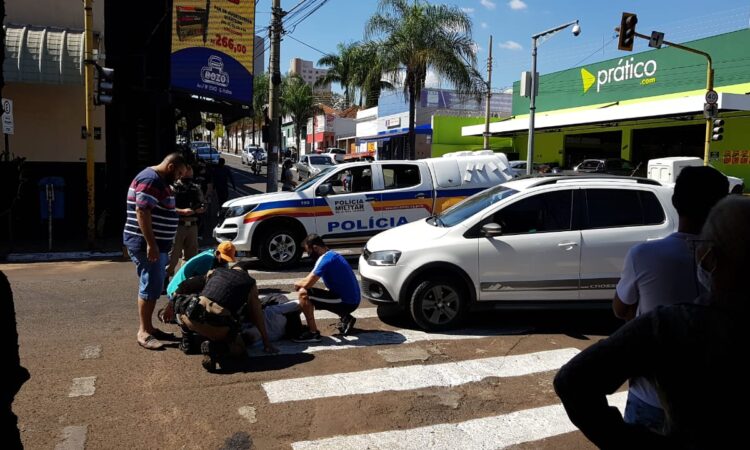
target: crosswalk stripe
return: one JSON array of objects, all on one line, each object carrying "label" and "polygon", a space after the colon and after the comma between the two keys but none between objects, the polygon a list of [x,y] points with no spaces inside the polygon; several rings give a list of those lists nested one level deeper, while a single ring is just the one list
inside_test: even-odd
[{"label": "crosswalk stripe", "polygon": [[[363,308],[359,308],[352,313],[355,318],[360,319],[373,318],[378,317],[377,312],[377,308],[373,307],[367,307]],[[336,314],[332,313],[328,311],[320,310],[315,310],[315,319],[322,320],[337,319],[340,317]],[[290,300],[298,300],[299,297],[297,292],[291,292],[293,293],[283,294]],[[304,315],[301,320],[305,322]]]},{"label": "crosswalk stripe", "polygon": [[[405,329],[390,331],[381,331],[363,332],[359,334],[342,337],[338,336],[323,336],[321,342],[312,344],[283,341],[275,344],[280,354],[285,355],[305,353],[311,353],[369,347],[373,346],[407,344],[426,341],[437,341],[442,340],[449,341],[485,338],[504,335],[516,335],[530,332],[529,328],[508,328],[506,329],[476,330],[460,330],[443,333],[428,333],[421,331]],[[248,350],[248,356],[271,356],[263,352],[260,340],[257,345]]]},{"label": "crosswalk stripe", "polygon": [[[569,420],[563,406],[559,404],[518,411],[502,415],[449,424],[441,424],[411,429],[347,436],[337,436],[319,440],[292,443],[293,450],[314,450],[350,448],[420,450],[430,449],[461,450],[481,450],[500,449],[527,442],[536,441],[574,431],[577,429]],[[609,404],[623,411],[626,401],[627,391],[608,396]]]},{"label": "crosswalk stripe", "polygon": [[399,367],[381,368],[356,372],[334,374],[274,381],[261,384],[271,404],[275,403],[341,396],[369,394],[386,391],[401,391],[432,387],[451,387],[479,381],[489,377],[513,377],[559,369],[580,351],[574,348],[561,349],[518,355],[495,357],[429,365],[414,365]]}]

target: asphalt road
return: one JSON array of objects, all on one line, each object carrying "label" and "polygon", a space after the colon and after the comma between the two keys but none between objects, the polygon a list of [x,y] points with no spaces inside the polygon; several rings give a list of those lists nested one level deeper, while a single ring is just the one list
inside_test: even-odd
[{"label": "asphalt road", "polygon": [[[464,329],[448,334],[423,333],[395,309],[377,309],[364,301],[355,315],[359,318],[351,337],[333,337],[336,319],[318,312],[319,325],[325,338],[321,344],[307,346],[280,341],[281,354],[267,357],[252,349],[250,360],[226,368],[224,373],[210,374],[202,369],[199,356],[186,356],[174,346],[158,352],[144,350],[136,344],[137,317],[136,308],[137,280],[133,263],[124,260],[0,265],[9,278],[15,295],[22,363],[31,371],[31,380],[22,388],[14,405],[26,449],[135,448],[194,449],[499,448],[594,448],[568,421],[551,385],[556,369],[580,350],[612,332],[620,324],[606,311],[505,312],[473,314]],[[272,273],[257,265],[252,269],[263,294],[291,292],[293,281],[307,274],[313,263],[307,258],[298,269]],[[253,175],[241,174],[243,189],[255,189],[259,182]],[[349,249],[343,253],[357,270],[357,250]],[[614,400],[624,406],[623,393]],[[170,332],[177,327],[161,325]]]}]

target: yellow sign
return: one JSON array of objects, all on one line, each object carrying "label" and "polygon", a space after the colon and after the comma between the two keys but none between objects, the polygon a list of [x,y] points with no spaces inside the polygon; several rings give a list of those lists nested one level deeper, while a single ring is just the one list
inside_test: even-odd
[{"label": "yellow sign", "polygon": [[171,68],[171,81],[173,88],[209,97],[218,97],[239,103],[251,104],[252,98],[255,20],[255,0],[174,0],[173,17]]},{"label": "yellow sign", "polygon": [[587,70],[583,68],[581,70],[581,74],[583,85],[583,92],[586,93],[593,85],[596,81],[596,79],[594,75]]}]

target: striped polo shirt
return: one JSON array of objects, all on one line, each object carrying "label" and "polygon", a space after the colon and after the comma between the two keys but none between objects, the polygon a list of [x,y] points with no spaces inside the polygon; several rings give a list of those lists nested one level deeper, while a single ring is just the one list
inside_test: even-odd
[{"label": "striped polo shirt", "polygon": [[143,210],[150,210],[152,218],[152,228],[161,253],[168,253],[171,249],[178,224],[178,217],[175,207],[175,198],[171,188],[159,175],[154,169],[149,167],[140,172],[133,180],[129,188],[127,196],[127,216],[123,233],[123,243],[130,251],[145,251],[147,246],[136,216],[136,208]]}]

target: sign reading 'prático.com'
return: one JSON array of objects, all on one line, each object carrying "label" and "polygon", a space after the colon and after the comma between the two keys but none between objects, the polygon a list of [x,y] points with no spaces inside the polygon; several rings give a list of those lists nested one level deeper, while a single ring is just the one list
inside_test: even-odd
[{"label": "sign reading 'pr\u00e1tico.com'", "polygon": [[242,104],[252,104],[255,18],[255,0],[174,0],[172,15],[171,84],[174,89],[212,98],[219,98]]}]

